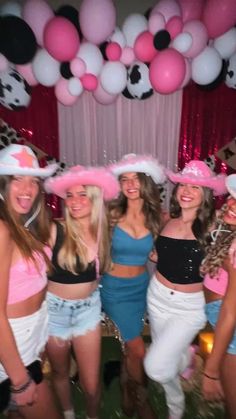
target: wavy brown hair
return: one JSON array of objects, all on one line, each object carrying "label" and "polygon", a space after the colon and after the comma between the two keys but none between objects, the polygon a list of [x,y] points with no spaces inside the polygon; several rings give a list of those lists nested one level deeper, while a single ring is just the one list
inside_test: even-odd
[{"label": "wavy brown hair", "polygon": [[[160,232],[162,221],[162,214],[160,202],[160,195],[158,186],[153,180],[150,175],[149,177],[143,173],[137,173],[138,178],[140,183],[140,196],[143,200],[143,206],[142,210],[145,218],[145,226],[152,234],[155,239]],[[120,218],[125,215],[128,208],[127,199],[122,192],[121,192],[118,198],[114,200],[109,203],[110,223],[112,227],[118,222]],[[119,180],[120,180],[122,175],[120,175]]]},{"label": "wavy brown hair", "polygon": [[[202,187],[203,191],[203,199],[201,204],[197,212],[196,217],[192,225],[192,231],[194,235],[201,245],[204,246],[209,243],[209,231],[215,220],[215,204],[213,195],[213,191],[211,189],[206,187]],[[181,214],[181,208],[177,200],[176,196],[179,183],[173,188],[172,195],[170,201],[170,214],[171,218],[179,218]]]},{"label": "wavy brown hair", "polygon": [[[48,242],[50,234],[50,224],[49,213],[46,209],[42,184],[39,179],[39,191],[37,196],[30,211],[27,215],[20,215],[15,213],[11,206],[9,199],[9,189],[11,181],[14,177],[12,176],[0,176],[0,192],[4,200],[0,199],[0,219],[5,223],[6,223],[12,239],[24,258],[33,260],[36,264],[35,256],[35,252],[42,254],[48,266],[50,265],[49,260],[43,249]],[[30,224],[27,230],[24,225],[25,223],[38,209],[39,212],[37,216]]]},{"label": "wavy brown hair", "polygon": [[222,267],[224,261],[228,256],[230,247],[233,241],[236,237],[236,230],[229,225],[223,222],[223,216],[226,209],[228,205],[224,205],[221,211],[217,220],[216,229],[212,232],[217,234],[216,240],[214,241],[206,247],[206,256],[204,259],[200,268],[201,272],[203,275],[207,273],[212,277],[216,275],[220,267]]}]

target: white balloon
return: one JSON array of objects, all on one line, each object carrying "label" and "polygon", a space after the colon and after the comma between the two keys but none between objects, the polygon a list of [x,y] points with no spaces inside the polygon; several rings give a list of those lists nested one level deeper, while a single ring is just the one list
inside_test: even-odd
[{"label": "white balloon", "polygon": [[214,39],[213,45],[215,49],[219,52],[220,56],[224,59],[227,59],[231,57],[236,51],[236,28],[233,27],[228,31],[222,35]]},{"label": "white balloon", "polygon": [[39,49],[36,54],[32,62],[32,69],[35,77],[37,81],[41,84],[45,86],[52,86],[56,84],[56,83],[60,78],[60,63],[53,58],[47,51],[43,49]]},{"label": "white balloon", "polygon": [[83,42],[85,43],[82,43],[78,52],[77,57],[83,60],[86,65],[86,72],[94,75],[97,76],[99,75],[102,69],[103,63],[103,57],[101,52],[97,46],[93,44],[88,42]]},{"label": "white balloon", "polygon": [[186,32],[184,33],[185,32],[181,33],[175,37],[172,43],[172,47],[181,53],[184,53],[191,47],[193,39],[192,38],[191,34],[190,34]]},{"label": "white balloon", "polygon": [[228,66],[227,71],[225,83],[228,87],[235,89],[236,89],[236,53],[230,57]]},{"label": "white balloon", "polygon": [[222,60],[218,52],[215,48],[207,46],[197,57],[193,58],[192,63],[192,79],[198,84],[202,85],[206,85],[214,81],[219,75],[222,68]]},{"label": "white balloon", "polygon": [[148,24],[147,20],[143,15],[138,13],[135,13],[130,15],[125,19],[122,27],[122,31],[125,37],[127,42],[127,46],[133,46],[138,35],[148,29]]},{"label": "white balloon", "polygon": [[0,6],[0,16],[4,16],[11,15],[16,16],[20,18],[22,17],[22,13],[21,12],[22,8],[20,4],[17,2],[13,1],[9,1]]},{"label": "white balloon", "polygon": [[81,82],[78,78],[74,77],[73,77],[69,79],[68,84],[68,90],[71,95],[75,96],[79,96],[83,91],[83,87]]},{"label": "white balloon", "polygon": [[112,95],[114,95],[118,94],[122,92],[126,86],[127,71],[125,66],[122,63],[118,62],[106,62],[103,67],[100,77],[100,81],[102,86],[105,91]]},{"label": "white balloon", "polygon": [[114,31],[110,37],[109,36],[108,41],[114,42],[118,43],[121,47],[122,48],[124,48],[126,45],[126,41],[125,37],[123,33],[120,29],[119,27],[116,27]]}]

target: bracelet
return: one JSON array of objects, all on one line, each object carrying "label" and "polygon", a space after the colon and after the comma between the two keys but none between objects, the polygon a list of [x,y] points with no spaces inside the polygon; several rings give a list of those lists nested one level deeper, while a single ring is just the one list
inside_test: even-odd
[{"label": "bracelet", "polygon": [[209,379],[217,381],[221,379],[217,377],[215,377],[209,376],[208,374],[204,373],[202,374]]},{"label": "bracelet", "polygon": [[18,387],[12,386],[11,385],[10,389],[13,394],[18,394],[23,392],[29,387],[32,382],[32,379],[28,372],[28,380],[22,385]]}]

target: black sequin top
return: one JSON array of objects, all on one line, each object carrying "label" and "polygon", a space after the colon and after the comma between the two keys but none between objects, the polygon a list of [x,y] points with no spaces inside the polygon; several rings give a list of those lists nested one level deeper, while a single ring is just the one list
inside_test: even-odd
[{"label": "black sequin top", "polygon": [[187,284],[200,283],[204,280],[200,275],[199,271],[200,265],[204,256],[204,253],[198,241],[196,240],[177,239],[164,236],[159,236],[156,241],[155,245],[158,257],[157,265],[157,269],[166,279],[175,284]]}]

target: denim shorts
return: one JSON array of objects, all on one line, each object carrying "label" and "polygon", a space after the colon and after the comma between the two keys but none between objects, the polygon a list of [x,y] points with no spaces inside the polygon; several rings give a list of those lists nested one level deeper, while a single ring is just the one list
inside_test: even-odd
[{"label": "denim shorts", "polygon": [[101,320],[101,302],[99,289],[97,288],[90,296],[84,299],[72,300],[61,298],[49,292],[47,294],[47,299],[49,315],[49,336],[54,336],[64,340],[70,339],[77,336],[84,335],[89,331],[94,330]]},{"label": "denim shorts", "polygon": [[[222,300],[217,300],[206,304],[205,311],[206,311],[207,319],[214,329],[215,328],[217,323],[221,307],[222,303]],[[236,330],[235,328],[234,334],[230,343],[227,349],[227,353],[234,355],[236,355]]]}]

